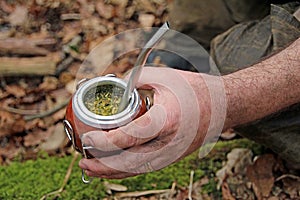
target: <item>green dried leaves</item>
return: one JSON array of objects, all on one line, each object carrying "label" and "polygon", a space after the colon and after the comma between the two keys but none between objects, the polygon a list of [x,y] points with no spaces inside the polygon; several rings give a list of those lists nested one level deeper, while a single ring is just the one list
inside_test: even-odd
[{"label": "green dried leaves", "polygon": [[107,116],[113,115],[118,113],[118,109],[124,92],[124,89],[114,85],[109,84],[107,85],[100,85],[90,89],[85,95],[84,98],[84,103],[88,110],[98,115]]}]

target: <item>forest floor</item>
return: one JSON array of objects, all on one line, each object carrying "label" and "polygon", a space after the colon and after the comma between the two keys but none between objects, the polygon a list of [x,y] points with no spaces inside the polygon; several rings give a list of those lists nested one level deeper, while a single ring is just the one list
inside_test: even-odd
[{"label": "forest floor", "polygon": [[[97,45],[114,35],[130,29],[159,26],[167,19],[168,13],[167,5],[172,0],[143,0],[139,1],[123,0],[96,1],[82,0],[29,0],[25,1],[17,0],[0,1],[0,176],[2,180],[0,184],[0,199],[97,199],[101,198],[114,199],[273,199],[300,199],[300,178],[286,168],[283,161],[267,149],[259,145],[236,136],[232,140],[219,142],[210,154],[203,159],[199,159],[196,152],[182,161],[161,171],[117,181],[95,180],[88,186],[80,182],[80,170],[77,164],[80,156],[74,152],[64,132],[62,121],[65,116],[65,109],[73,93],[76,81],[86,75],[84,71],[81,75],[78,71],[87,56]],[[134,52],[128,56],[123,56],[108,67],[104,73],[115,73],[118,77],[122,75],[133,66],[137,53]],[[108,48],[106,57],[113,53]],[[60,188],[59,192],[50,193]],[[235,133],[229,132],[230,137]]]}]

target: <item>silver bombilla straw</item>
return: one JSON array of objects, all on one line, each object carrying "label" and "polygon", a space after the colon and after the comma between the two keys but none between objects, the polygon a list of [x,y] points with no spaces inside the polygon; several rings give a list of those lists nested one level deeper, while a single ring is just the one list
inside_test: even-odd
[{"label": "silver bombilla straw", "polygon": [[129,101],[132,93],[137,83],[141,73],[142,69],[145,64],[148,57],[150,53],[153,49],[156,44],[158,43],[165,33],[169,30],[169,26],[168,22],[165,22],[157,31],[146,44],[143,48],[137,59],[135,63],[128,82],[127,86],[125,90],[118,110],[119,112],[123,111],[128,104]]}]

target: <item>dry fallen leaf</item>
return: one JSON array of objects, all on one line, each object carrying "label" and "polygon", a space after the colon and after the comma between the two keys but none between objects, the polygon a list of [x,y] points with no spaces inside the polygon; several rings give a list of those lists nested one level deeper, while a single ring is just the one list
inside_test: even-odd
[{"label": "dry fallen leaf", "polygon": [[273,196],[269,198],[267,199],[269,200],[280,200],[279,197]]},{"label": "dry fallen leaf", "polygon": [[114,13],[114,8],[113,6],[109,4],[105,4],[104,2],[100,1],[98,3],[97,1],[96,8],[96,9],[99,15],[104,18],[107,19],[111,19],[113,17]]},{"label": "dry fallen leaf", "polygon": [[76,89],[76,84],[75,80],[71,80],[73,81],[68,82],[65,87],[66,91],[67,91],[71,94],[75,93]]},{"label": "dry fallen leaf", "polygon": [[109,2],[114,5],[116,5],[124,8],[124,6],[125,8],[128,3],[128,0],[110,0]]},{"label": "dry fallen leaf", "polygon": [[15,10],[14,9],[13,5],[12,5],[5,1],[0,1],[0,4],[1,10],[7,13],[11,13]]},{"label": "dry fallen leaf", "polygon": [[134,15],[135,11],[135,6],[130,6],[126,8],[125,15],[124,17],[128,20],[129,19]]},{"label": "dry fallen leaf", "polygon": [[95,10],[95,8],[94,4],[86,0],[76,0],[81,4],[80,9],[80,13],[82,17],[83,18],[87,18],[91,17]]},{"label": "dry fallen leaf", "polygon": [[56,89],[58,86],[59,81],[58,80],[56,77],[49,76],[45,76],[42,83],[39,85],[39,89],[46,91],[48,91]]},{"label": "dry fallen leaf", "polygon": [[2,99],[6,98],[9,94],[8,92],[3,90],[0,88],[0,99]]},{"label": "dry fallen leaf", "polygon": [[72,93],[70,93],[64,88],[61,88],[54,90],[48,93],[51,98],[57,103],[59,104],[59,103],[63,102],[68,99],[70,98],[71,94]]},{"label": "dry fallen leaf", "polygon": [[[209,184],[209,178],[206,176],[205,176],[199,180],[198,180],[193,183],[192,192],[192,196],[194,200],[194,198],[197,199],[201,199],[199,200],[203,199],[203,194],[201,193],[203,193],[202,189],[203,191],[203,186]],[[173,189],[175,190],[175,188]],[[175,193],[175,191],[173,192]]]},{"label": "dry fallen leaf", "polygon": [[299,7],[293,15],[300,23],[300,9]]},{"label": "dry fallen leaf", "polygon": [[40,144],[39,148],[46,151],[51,151],[59,149],[63,144],[65,140],[66,136],[65,132],[64,131],[64,127],[62,123],[58,123],[55,127],[51,136],[46,139],[46,141]]},{"label": "dry fallen leaf", "polygon": [[228,184],[226,182],[222,184],[222,198],[225,200],[235,200],[235,199],[232,195],[229,188]]},{"label": "dry fallen leaf", "polygon": [[38,41],[30,40],[26,38],[27,39],[6,38],[8,39],[2,39],[0,45],[0,54],[6,56],[4,55],[10,54],[22,56],[45,56],[50,52],[46,49],[41,47],[39,47],[37,43],[40,41]]},{"label": "dry fallen leaf", "polygon": [[44,141],[52,135],[54,130],[54,126],[52,126],[45,130],[37,129],[36,129],[31,132],[28,133],[24,138],[24,146],[28,147],[35,146],[39,144],[43,141]]},{"label": "dry fallen leaf", "polygon": [[273,155],[271,154],[265,154],[261,156],[260,156],[254,163],[253,165],[249,165],[247,169],[247,176],[251,182],[252,182],[254,187],[253,188],[256,195],[258,199],[261,199],[269,196],[271,191],[274,184],[275,179],[273,175],[273,168],[276,163],[276,161]]},{"label": "dry fallen leaf", "polygon": [[142,11],[150,13],[154,13],[156,12],[156,8],[153,3],[149,0],[140,0],[138,1],[134,1],[133,3],[135,4],[137,12],[138,11]]},{"label": "dry fallen leaf", "polygon": [[233,129],[229,129],[225,131],[221,134],[221,136],[220,137],[225,140],[229,140],[233,139],[237,135]]},{"label": "dry fallen leaf", "polygon": [[299,177],[295,175],[285,174],[287,175],[282,175],[282,176],[276,179],[276,181],[281,180],[283,184],[283,191],[287,194],[288,194],[291,199],[300,199],[300,177]]},{"label": "dry fallen leaf", "polygon": [[15,118],[14,123],[12,126],[12,132],[15,133],[20,133],[24,131],[26,122],[24,120],[21,116],[17,115]]},{"label": "dry fallen leaf", "polygon": [[105,180],[104,185],[106,190],[110,195],[112,192],[113,191],[119,192],[123,192],[127,191],[128,188],[126,186],[118,184],[112,183],[110,183],[106,181]]},{"label": "dry fallen leaf", "polygon": [[[164,198],[160,198],[160,196],[168,196],[170,191],[170,189],[163,189],[161,190],[149,190],[143,191],[125,192],[121,192],[116,194],[117,199],[124,199],[128,198],[132,199],[141,198],[145,196],[154,195],[158,197],[155,199],[166,199]],[[179,199],[183,199],[185,198],[181,198]]]},{"label": "dry fallen leaf", "polygon": [[82,31],[81,29],[81,25],[80,21],[75,21],[77,22],[72,22],[72,24],[68,24],[64,25],[64,26],[60,33],[58,34],[62,36],[60,37],[63,37],[62,42],[63,44],[67,44],[69,42],[74,38]]},{"label": "dry fallen leaf", "polygon": [[59,81],[63,84],[65,85],[66,84],[74,79],[73,75],[69,72],[64,72],[60,73],[59,77]]},{"label": "dry fallen leaf", "polygon": [[227,189],[230,189],[230,193],[234,198],[239,199],[255,200],[255,195],[253,191],[252,192],[251,184],[244,173],[244,175],[239,174],[235,174],[235,175],[228,176],[225,181],[222,185],[222,187],[226,184],[228,185]]},{"label": "dry fallen leaf", "polygon": [[28,11],[26,7],[24,6],[17,6],[15,10],[8,16],[8,21],[9,21],[11,25],[15,26],[24,24],[27,19],[28,13]]},{"label": "dry fallen leaf", "polygon": [[24,129],[26,124],[22,117],[19,115],[15,115],[5,111],[0,110],[0,137],[5,136],[12,135],[16,133],[22,132]]},{"label": "dry fallen leaf", "polygon": [[247,166],[252,163],[252,158],[253,154],[251,150],[242,148],[236,148],[231,151],[231,152],[227,154],[227,161],[224,167],[216,172],[216,175],[219,180],[218,187],[220,187],[225,179],[227,177],[226,176],[238,173],[245,174]]},{"label": "dry fallen leaf", "polygon": [[14,96],[18,98],[22,97],[26,95],[25,89],[24,88],[20,86],[15,84],[10,84],[12,85],[7,85],[5,88],[6,92],[13,95]]},{"label": "dry fallen leaf", "polygon": [[143,28],[150,27],[152,27],[154,23],[155,19],[155,16],[151,14],[140,14],[138,20]]},{"label": "dry fallen leaf", "polygon": [[12,159],[16,157],[16,156],[21,150],[20,148],[16,147],[16,145],[13,140],[8,141],[5,145],[1,145],[0,148],[0,157],[3,157],[8,159]]},{"label": "dry fallen leaf", "polygon": [[85,32],[90,32],[94,34],[100,36],[98,35],[104,34],[102,35],[108,34],[108,29],[102,23],[100,18],[98,17],[90,17],[92,18],[87,18],[82,20],[82,27]]},{"label": "dry fallen leaf", "polygon": [[62,108],[64,109],[61,109],[53,114],[52,117],[55,122],[59,121],[60,120],[64,119],[66,111],[66,108]]},{"label": "dry fallen leaf", "polygon": [[39,118],[33,120],[31,120],[27,122],[26,121],[25,130],[26,130],[28,131],[38,127],[39,128],[46,128],[43,120]]},{"label": "dry fallen leaf", "polygon": [[22,98],[22,103],[29,104],[31,104],[40,100],[44,97],[43,96],[41,93],[32,93],[28,94],[25,94],[27,95]]}]

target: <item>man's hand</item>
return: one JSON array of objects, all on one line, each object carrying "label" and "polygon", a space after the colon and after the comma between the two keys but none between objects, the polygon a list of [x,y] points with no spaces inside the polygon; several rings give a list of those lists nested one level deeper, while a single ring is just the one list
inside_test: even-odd
[{"label": "man's hand", "polygon": [[[161,169],[174,162],[191,153],[201,146],[208,131],[215,133],[210,139],[216,139],[221,132],[225,116],[225,95],[220,102],[220,96],[226,94],[220,89],[211,89],[218,86],[217,82],[221,83],[220,77],[211,77],[206,75],[165,68],[146,67],[143,70],[138,87],[144,89],[150,89],[154,91],[154,99],[153,106],[142,116],[125,126],[107,132],[103,131],[95,131],[84,134],[82,141],[85,146],[93,146],[94,152],[98,150],[102,151],[119,152],[109,156],[91,159],[82,159],[79,164],[81,168],[85,169],[88,176],[93,176],[105,178],[123,178],[139,174]],[[223,112],[218,113],[218,117],[212,117],[211,113],[218,110]],[[220,91],[220,95],[209,94],[210,90],[216,91]],[[211,105],[221,106],[222,108],[211,109]],[[204,140],[207,141],[209,137]]]}]

